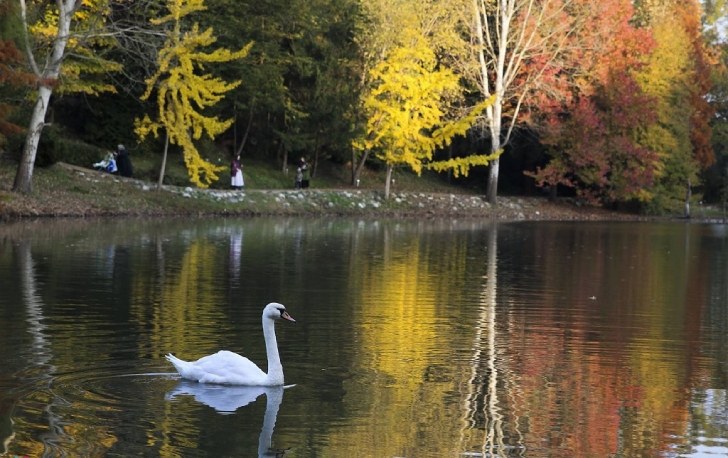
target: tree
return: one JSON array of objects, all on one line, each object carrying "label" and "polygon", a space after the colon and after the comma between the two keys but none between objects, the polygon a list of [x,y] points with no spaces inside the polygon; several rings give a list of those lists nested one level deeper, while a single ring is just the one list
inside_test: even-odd
[{"label": "tree", "polygon": [[444,110],[440,99],[457,90],[458,84],[456,76],[447,69],[435,70],[435,55],[428,47],[425,39],[413,29],[406,29],[403,33],[411,42],[393,50],[389,56],[370,71],[373,87],[364,101],[364,108],[367,115],[366,141],[359,145],[362,150],[375,149],[376,156],[386,164],[385,198],[389,197],[392,170],[395,165],[406,164],[419,174],[422,169],[422,162],[431,158],[437,144],[430,132],[443,122]]},{"label": "tree", "polygon": [[652,29],[656,42],[656,47],[637,77],[643,90],[657,100],[656,114],[657,122],[643,133],[640,143],[660,154],[660,169],[653,194],[652,210],[658,211],[674,206],[676,202],[682,203],[687,189],[697,181],[699,169],[708,167],[715,159],[709,140],[711,135],[709,122],[713,112],[706,100],[711,88],[710,73],[711,59],[700,30],[700,8],[696,1],[659,0],[650,2],[644,1],[637,2],[639,16],[642,26]]},{"label": "tree", "polygon": [[[13,43],[8,40],[0,40],[0,86],[5,87],[22,87],[27,85],[27,76],[17,66],[22,60],[22,56]],[[21,127],[7,120],[8,116],[13,109],[13,105],[5,102],[6,98],[3,96],[3,102],[0,102],[0,147],[2,147],[5,141],[5,136],[12,133],[18,133],[22,131]]]},{"label": "tree", "polygon": [[[355,140],[352,152],[352,183],[356,183],[360,172],[373,147],[379,148],[375,156],[387,164],[389,174],[392,166],[398,163],[409,165],[417,174],[424,168],[467,175],[471,166],[487,164],[494,155],[473,155],[445,160],[431,160],[437,150],[449,144],[454,136],[465,135],[492,100],[486,99],[468,108],[461,80],[447,66],[452,56],[463,54],[466,45],[460,33],[461,15],[465,10],[465,0],[446,3],[438,2],[367,0],[363,5],[363,24],[357,39],[362,56],[361,81],[362,117],[354,125],[361,124],[361,131]],[[411,144],[405,148],[393,141],[394,137]],[[445,85],[438,87],[431,84],[434,79]],[[418,84],[417,79],[422,79],[423,84]]]},{"label": "tree", "polygon": [[486,195],[490,203],[496,203],[499,174],[499,156],[509,141],[522,109],[537,89],[547,90],[539,86],[546,75],[562,69],[558,60],[562,55],[569,38],[575,31],[575,25],[565,11],[571,0],[498,0],[494,1],[472,0],[472,8],[475,18],[472,34],[477,45],[473,53],[464,65],[472,67],[475,63],[477,70],[466,73],[472,75],[483,99],[494,97],[494,102],[486,111],[484,130],[486,130],[490,139],[490,154],[495,157],[490,163],[490,167]]},{"label": "tree", "polygon": [[192,140],[198,140],[204,132],[211,138],[228,129],[233,123],[232,119],[223,121],[215,117],[205,116],[201,111],[216,104],[229,91],[239,85],[240,81],[229,83],[209,74],[197,75],[196,71],[205,69],[206,64],[232,61],[247,56],[252,43],[234,52],[221,48],[208,53],[198,50],[215,43],[212,27],[200,32],[197,22],[185,33],[182,29],[182,19],[189,14],[204,9],[204,0],[168,0],[169,14],[158,19],[151,19],[153,24],[173,24],[164,47],[158,54],[158,71],[147,80],[147,89],[140,99],[147,100],[156,88],[157,94],[157,120],[153,121],[147,116],[137,122],[136,133],[142,140],[151,133],[157,138],[159,129],[165,129],[165,149],[158,182],[160,187],[163,180],[169,143],[180,145],[191,182],[200,187],[206,188],[218,178],[217,173],[225,168],[202,159]]},{"label": "tree", "polygon": [[[50,99],[55,90],[66,86],[66,90],[80,90],[89,93],[97,93],[101,91],[114,91],[113,87],[101,82],[84,84],[80,83],[79,77],[85,70],[100,71],[114,70],[117,66],[100,58],[93,52],[92,46],[104,45],[94,39],[94,29],[103,28],[106,0],[55,0],[55,7],[31,4],[40,7],[39,22],[31,23],[28,6],[25,0],[19,0],[20,10],[26,57],[36,81],[37,90],[26,139],[13,186],[14,191],[28,193],[32,192],[32,178],[37,150],[42,131],[46,125],[45,118],[50,103]],[[78,57],[76,66],[65,64],[68,48],[72,48]],[[39,66],[37,57],[43,57],[43,66]]]},{"label": "tree", "polygon": [[[21,132],[22,128],[7,119],[26,91],[21,91],[18,96],[18,89],[30,89],[33,79],[33,75],[27,72],[24,67],[24,62],[22,54],[18,49],[14,41],[10,39],[0,39],[0,92],[0,130],[0,150],[4,145],[7,135]],[[3,36],[10,36],[4,29],[12,27],[5,22],[11,18],[10,13],[13,7],[9,2],[0,6],[0,30]]]},{"label": "tree", "polygon": [[237,123],[219,139],[228,149],[241,153],[245,150],[248,154],[276,156],[283,171],[287,171],[289,157],[293,154],[311,156],[314,175],[319,157],[333,158],[338,162],[346,161],[352,135],[351,120],[358,98],[357,56],[353,30],[359,7],[359,0],[207,0],[208,9],[201,16],[201,23],[214,26],[220,43],[233,50],[242,42],[253,41],[255,45],[245,61],[234,61],[220,67],[220,73],[242,79],[246,83],[232,90],[218,108],[222,112],[234,112]]},{"label": "tree", "polygon": [[374,84],[363,103],[367,119],[366,137],[356,145],[362,150],[376,150],[376,156],[386,164],[385,198],[389,197],[393,166],[404,164],[420,175],[425,163],[431,160],[435,150],[449,144],[453,136],[466,133],[486,104],[475,107],[470,114],[456,121],[447,121],[448,106],[447,101],[453,99],[460,90],[457,76],[447,68],[437,68],[437,61],[424,36],[415,29],[407,28],[402,31],[403,45],[392,50],[390,55],[372,69],[369,77]]},{"label": "tree", "polygon": [[554,188],[558,185],[573,188],[579,197],[592,204],[612,204],[632,199],[644,201],[649,199],[657,171],[658,157],[652,150],[638,144],[635,140],[639,131],[652,123],[654,119],[654,112],[650,111],[652,99],[642,94],[634,79],[624,74],[616,74],[592,97],[582,97],[572,107],[568,120],[559,124],[551,133],[559,141],[553,146],[551,161],[532,175],[540,186],[548,185]]},{"label": "tree", "polygon": [[629,0],[606,0],[595,5],[588,1],[577,0],[573,5],[582,5],[575,12],[584,26],[578,38],[578,46],[573,46],[564,56],[568,68],[572,68],[570,85],[572,92],[563,105],[557,106],[548,115],[542,133],[542,141],[549,146],[551,159],[547,165],[528,175],[533,176],[539,186],[550,186],[553,194],[559,185],[572,188],[578,196],[594,204],[611,204],[632,199],[646,201],[652,197],[652,188],[660,165],[655,151],[637,141],[643,132],[651,128],[656,119],[655,115],[656,99],[645,94],[636,79],[637,72],[642,69],[655,44],[650,30],[634,27],[634,10]]},{"label": "tree", "polygon": [[724,213],[728,205],[728,47],[725,42],[718,41],[713,44],[718,48],[719,58],[717,65],[713,69],[713,77],[714,83],[709,97],[711,108],[716,112],[711,121],[711,141],[716,158],[716,162],[707,170],[703,172],[701,180],[705,188],[703,199],[709,202],[722,202]]},{"label": "tree", "polygon": [[715,163],[715,154],[710,144],[711,132],[710,122],[716,111],[709,102],[709,95],[713,88],[714,69],[718,70],[718,59],[719,51],[708,43],[701,22],[700,4],[696,2],[683,2],[678,10],[683,24],[690,41],[693,66],[692,76],[693,80],[690,88],[691,124],[691,142],[693,146],[693,156],[703,170]]}]

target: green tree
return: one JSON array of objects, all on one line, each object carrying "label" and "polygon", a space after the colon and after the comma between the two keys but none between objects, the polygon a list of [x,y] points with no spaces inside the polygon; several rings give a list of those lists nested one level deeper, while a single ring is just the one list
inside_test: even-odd
[{"label": "green tree", "polygon": [[246,57],[253,43],[234,52],[220,48],[210,52],[199,50],[215,43],[212,27],[201,32],[196,22],[187,32],[182,30],[182,20],[185,16],[205,8],[203,0],[168,0],[169,14],[158,19],[152,19],[153,24],[173,24],[164,47],[158,54],[158,71],[147,80],[147,89],[141,98],[146,101],[155,89],[158,113],[156,122],[147,116],[136,123],[136,133],[142,140],[151,133],[157,138],[159,129],[165,129],[165,148],[158,186],[162,186],[169,143],[180,145],[191,182],[200,187],[207,187],[219,178],[217,173],[225,168],[208,162],[201,157],[194,143],[205,133],[212,138],[228,129],[233,123],[232,119],[223,121],[214,116],[205,116],[201,110],[214,105],[223,98],[225,93],[239,85],[240,81],[229,83],[209,74],[198,75],[196,71],[205,69],[207,64],[225,62]]},{"label": "green tree", "polygon": [[220,67],[220,73],[242,79],[246,83],[232,90],[219,107],[221,111],[234,113],[237,121],[220,142],[239,153],[276,156],[285,171],[289,156],[294,154],[312,156],[315,170],[317,155],[342,161],[351,141],[351,117],[358,99],[357,55],[353,32],[359,7],[359,0],[207,0],[208,10],[203,13],[203,23],[214,26],[220,43],[232,49],[247,41],[254,41],[255,45],[245,61],[232,61]]}]

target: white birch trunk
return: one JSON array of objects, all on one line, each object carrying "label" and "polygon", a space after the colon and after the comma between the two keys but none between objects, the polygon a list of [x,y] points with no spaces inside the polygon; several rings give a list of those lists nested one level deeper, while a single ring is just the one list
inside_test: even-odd
[{"label": "white birch trunk", "polygon": [[[484,98],[494,95],[495,99],[492,105],[486,109],[486,121],[491,140],[490,154],[498,153],[508,142],[517,120],[521,105],[543,73],[544,69],[561,53],[565,39],[572,31],[570,23],[564,23],[553,29],[558,13],[563,12],[571,0],[565,0],[561,6],[550,0],[537,1],[533,0],[472,0],[475,17],[475,33],[478,46],[477,50],[480,68],[478,74]],[[549,64],[526,75],[525,82],[519,82],[517,77],[525,61],[534,53],[544,53],[548,55]],[[488,202],[496,204],[499,173],[499,158],[491,160],[486,193]],[[503,108],[506,104],[514,107],[508,114],[507,125],[504,130]],[[535,29],[531,30],[524,26],[525,21],[531,21]],[[535,30],[548,30],[544,35],[536,34]]]},{"label": "white birch trunk", "polygon": [[[37,67],[29,42],[26,38],[26,53],[38,80],[38,91],[28,130],[27,136],[13,186],[13,190],[19,192],[27,194],[32,191],[32,179],[39,141],[42,131],[46,124],[45,119],[53,89],[60,74],[61,66],[70,34],[71,22],[76,6],[76,0],[55,0],[59,11],[58,30],[51,52],[42,71]],[[20,4],[24,30],[27,38],[28,29],[25,0],[19,0]]]},{"label": "white birch trunk", "polygon": [[386,176],[385,189],[385,200],[388,200],[389,198],[391,186],[391,181],[393,169],[393,165],[389,164],[387,164]]},{"label": "white birch trunk", "polygon": [[[491,140],[491,154],[501,150],[502,107],[504,102],[505,86],[505,67],[508,36],[513,12],[513,1],[499,0],[499,12],[500,17],[497,23],[497,36],[499,40],[497,47],[497,57],[493,64],[494,89],[495,99],[493,104],[486,109],[486,118]],[[492,44],[486,42],[486,37],[489,41],[493,38],[484,36],[490,32],[484,28],[484,8],[479,5],[479,0],[473,0],[473,4],[476,22],[476,37],[478,41],[478,53],[480,68],[480,76],[485,98],[492,96],[488,71],[488,64],[485,53],[487,48],[493,50]],[[487,201],[492,204],[497,203],[497,194],[499,171],[499,158],[490,161],[486,195]]]}]

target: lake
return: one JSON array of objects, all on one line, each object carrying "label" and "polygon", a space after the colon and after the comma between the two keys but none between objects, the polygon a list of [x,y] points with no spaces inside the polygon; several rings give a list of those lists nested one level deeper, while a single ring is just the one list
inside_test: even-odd
[{"label": "lake", "polygon": [[[0,224],[0,456],[88,456],[487,457],[728,456],[728,226],[719,224],[598,222],[492,222],[485,220],[381,220],[273,218],[235,219],[197,219],[42,220]],[[225,349],[241,353],[267,370],[260,315],[267,302],[283,302],[297,323],[277,322],[276,329],[286,388],[254,388],[183,382],[164,357],[168,352],[188,361]]]}]

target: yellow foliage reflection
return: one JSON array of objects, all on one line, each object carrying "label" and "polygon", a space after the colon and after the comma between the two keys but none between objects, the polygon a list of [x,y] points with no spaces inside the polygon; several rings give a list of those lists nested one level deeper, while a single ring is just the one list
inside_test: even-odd
[{"label": "yellow foliage reflection", "polygon": [[[149,297],[148,288],[153,287],[154,291],[152,303],[136,303],[132,305],[132,312],[140,324],[147,323],[150,329],[148,346],[152,356],[157,357],[169,352],[175,353],[186,359],[195,359],[217,349],[222,345],[217,332],[223,332],[228,321],[221,307],[225,302],[224,297],[216,287],[219,278],[220,260],[227,258],[227,252],[221,252],[220,247],[203,238],[196,238],[188,244],[180,260],[167,260],[159,238],[157,251],[159,266],[157,275],[152,282],[149,278],[137,277],[134,282],[137,297]],[[186,431],[198,431],[193,419],[181,418],[176,413],[172,404],[166,402],[163,417],[159,421],[160,430],[173,431],[182,428]],[[147,430],[147,445],[158,447],[165,454],[173,454],[179,444],[172,446],[167,435],[162,436],[163,443],[158,443],[161,437],[153,430]],[[194,449],[197,442],[189,437],[183,437],[180,444]],[[198,326],[198,322],[211,322],[220,323],[219,327]],[[202,332],[208,332],[212,329],[217,331],[215,335],[203,336]],[[205,342],[209,343],[209,347],[205,347]],[[140,349],[142,355],[146,349]]]},{"label": "yellow foliage reflection", "polygon": [[453,456],[453,438],[458,436],[457,405],[446,401],[455,390],[455,364],[451,365],[453,335],[443,328],[445,321],[441,314],[457,296],[456,292],[448,290],[434,274],[433,266],[444,263],[452,267],[451,276],[445,281],[452,282],[465,272],[465,251],[454,244],[446,257],[439,251],[432,255],[420,236],[405,240],[397,240],[396,231],[388,227],[383,235],[384,241],[381,256],[362,266],[364,270],[351,279],[361,283],[351,288],[360,294],[355,326],[361,338],[360,348],[351,364],[362,372],[346,384],[345,406],[359,414],[352,424],[330,434],[330,449],[340,455],[351,451],[353,456],[366,450],[366,456],[414,456],[421,450],[429,450],[438,456]]},{"label": "yellow foliage reflection", "polygon": [[[132,305],[132,311],[138,318],[139,323],[148,322],[151,329],[150,338],[151,353],[157,357],[172,351],[189,359],[195,359],[210,350],[217,350],[220,343],[215,337],[220,334],[201,336],[200,332],[209,332],[210,327],[196,325],[202,322],[217,322],[224,328],[214,328],[218,333],[223,331],[227,320],[221,305],[225,303],[225,298],[216,287],[219,277],[220,259],[227,259],[227,254],[220,251],[220,247],[201,238],[190,242],[180,261],[164,261],[164,255],[160,254],[158,274],[153,283],[147,278],[136,278],[134,285],[138,297],[147,297],[151,295],[141,291],[154,286],[153,303],[140,304],[136,303]],[[204,343],[209,341],[209,348],[204,348]],[[187,339],[188,335],[194,335],[195,339]]]}]

